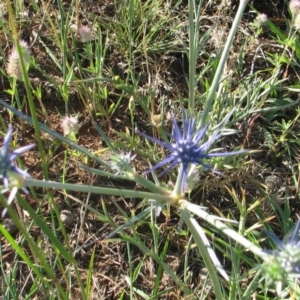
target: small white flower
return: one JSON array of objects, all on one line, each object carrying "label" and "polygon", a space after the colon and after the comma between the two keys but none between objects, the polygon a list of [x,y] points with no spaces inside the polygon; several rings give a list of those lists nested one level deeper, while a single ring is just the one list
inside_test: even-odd
[{"label": "small white flower", "polygon": [[300,13],[300,0],[291,0],[289,6],[290,10],[294,16],[295,15],[296,15]]},{"label": "small white flower", "polygon": [[80,42],[85,43],[91,41],[95,39],[95,34],[94,30],[87,25],[84,25],[77,27],[77,25],[73,24],[70,27],[70,28],[75,34],[75,36]]},{"label": "small white flower", "polygon": [[66,136],[70,134],[77,134],[79,130],[80,127],[78,121],[78,117],[68,116],[66,116],[62,118],[60,122],[60,125],[63,131],[64,135],[65,136]]},{"label": "small white flower", "polygon": [[79,38],[81,42],[85,43],[95,39],[95,37],[94,33],[90,27],[86,25],[82,26],[81,25],[78,29]]},{"label": "small white flower", "polygon": [[262,14],[258,14],[256,18],[256,22],[258,23],[258,25],[262,26],[261,25],[265,24],[268,19],[267,15],[263,13]]}]

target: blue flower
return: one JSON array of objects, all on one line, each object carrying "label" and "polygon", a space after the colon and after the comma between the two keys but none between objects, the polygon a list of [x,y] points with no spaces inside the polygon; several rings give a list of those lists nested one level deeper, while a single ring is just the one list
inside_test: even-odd
[{"label": "blue flower", "polygon": [[160,145],[169,150],[169,155],[163,160],[150,169],[147,173],[151,172],[167,164],[169,164],[166,170],[161,173],[160,176],[165,174],[174,167],[180,164],[183,164],[183,171],[182,182],[185,183],[187,178],[188,169],[190,164],[201,165],[205,168],[217,173],[220,173],[204,162],[205,159],[209,159],[215,157],[228,156],[245,153],[247,151],[220,152],[208,153],[208,151],[211,146],[221,135],[218,130],[204,142],[203,141],[209,125],[208,123],[204,128],[196,129],[196,121],[194,117],[187,117],[185,112],[183,109],[182,116],[182,131],[181,131],[173,114],[173,127],[173,132],[170,136],[173,142],[168,143],[149,136],[136,130],[138,134]]},{"label": "blue flower", "polygon": [[266,250],[267,253],[274,255],[283,259],[285,266],[286,270],[287,270],[291,273],[293,273],[296,277],[300,277],[300,240],[299,236],[300,224],[300,220],[298,220],[291,234],[282,241],[273,233],[265,230],[265,234],[270,238],[271,238],[276,245],[278,249],[274,250]]},{"label": "blue flower", "polygon": [[[22,185],[22,179],[30,176],[26,171],[22,170],[15,165],[15,160],[18,156],[34,147],[34,144],[29,145],[16,149],[11,152],[9,150],[10,143],[12,136],[12,126],[10,125],[7,133],[4,139],[2,148],[0,150],[0,177],[3,181],[4,186],[7,190],[9,188],[9,184],[12,179],[17,182],[18,187],[20,187],[25,193],[29,193]],[[7,205],[10,205],[14,197],[12,196],[16,194],[16,190],[15,187],[7,202]]]},{"label": "blue flower", "polygon": [[265,231],[266,235],[273,240],[277,247],[277,249],[273,250],[265,250],[266,253],[269,254],[270,259],[264,264],[263,269],[265,270],[267,277],[267,285],[275,283],[276,287],[277,294],[280,295],[282,291],[284,285],[289,285],[291,281],[296,278],[299,280],[300,278],[300,240],[299,236],[300,224],[300,220],[298,220],[291,234],[289,235],[282,241],[274,234],[271,232]]}]

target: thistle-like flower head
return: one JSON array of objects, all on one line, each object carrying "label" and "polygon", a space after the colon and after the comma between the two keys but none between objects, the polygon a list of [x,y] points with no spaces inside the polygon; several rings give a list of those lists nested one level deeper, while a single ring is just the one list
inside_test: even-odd
[{"label": "thistle-like flower head", "polygon": [[4,185],[7,189],[8,188],[9,182],[9,175],[11,174],[12,176],[16,175],[22,177],[30,177],[30,176],[26,171],[22,170],[15,165],[15,160],[18,156],[34,147],[34,144],[29,145],[16,149],[11,152],[9,150],[10,143],[12,136],[12,126],[10,125],[8,129],[8,131],[4,139],[2,148],[0,150],[0,175],[3,180]]},{"label": "thistle-like flower head", "polygon": [[146,138],[166,148],[169,152],[168,157],[151,168],[147,173],[151,172],[167,164],[170,164],[165,171],[159,175],[163,175],[177,165],[182,164],[183,168],[183,183],[187,182],[186,181],[188,169],[190,164],[201,165],[206,168],[215,172],[219,173],[204,162],[205,159],[209,159],[213,157],[227,156],[244,153],[247,151],[220,152],[208,153],[208,151],[211,146],[221,135],[218,131],[212,135],[205,141],[203,141],[209,125],[208,123],[204,128],[196,129],[196,120],[191,115],[189,118],[183,110],[182,115],[182,132],[180,129],[174,116],[173,117],[173,131],[171,136],[172,142],[168,143],[149,136],[137,130],[137,133]]},{"label": "thistle-like flower head", "polygon": [[290,236],[286,237],[282,242],[274,233],[266,231],[266,235],[273,240],[276,245],[278,249],[269,251],[270,250],[266,250],[266,252],[282,258],[286,268],[292,273],[300,277],[300,240],[299,236],[300,224],[300,220],[298,220],[293,231]]},{"label": "thistle-like flower head", "polygon": [[[11,204],[18,188],[21,188],[25,193],[29,193],[22,185],[22,179],[31,176],[27,172],[19,168],[15,164],[15,160],[18,156],[34,147],[34,144],[29,145],[16,149],[11,152],[9,150],[10,143],[12,136],[12,126],[10,125],[7,133],[4,139],[2,147],[0,150],[0,177],[3,181],[4,187],[8,190],[11,179],[17,183],[17,187],[13,188],[13,190],[7,202],[7,206]],[[4,215],[6,210],[1,214]]]},{"label": "thistle-like flower head", "polygon": [[126,174],[126,172],[133,172],[134,169],[130,166],[130,164],[134,158],[135,158],[136,154],[132,155],[131,152],[127,152],[129,153],[124,153],[116,154],[111,157],[111,168],[114,170],[116,170],[116,175],[122,174]]},{"label": "thistle-like flower head", "polygon": [[268,284],[275,283],[276,285],[276,290],[279,296],[282,290],[283,286],[288,284],[289,280],[296,278],[299,280],[300,278],[300,240],[299,236],[300,224],[300,220],[298,220],[291,234],[282,241],[274,234],[270,232],[266,231],[266,235],[273,240],[277,247],[277,249],[273,250],[266,250],[265,252],[270,255],[269,261],[265,262],[264,267],[267,274]]}]

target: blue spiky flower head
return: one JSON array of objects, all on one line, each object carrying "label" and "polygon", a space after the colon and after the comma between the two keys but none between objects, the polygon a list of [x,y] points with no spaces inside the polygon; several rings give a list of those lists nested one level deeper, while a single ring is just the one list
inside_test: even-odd
[{"label": "blue spiky flower head", "polygon": [[[236,155],[237,154],[245,153],[247,151],[219,152],[209,153],[208,151],[214,142],[220,138],[221,134],[219,130],[215,131],[206,141],[204,141],[209,124],[202,128],[196,128],[196,119],[192,116],[188,116],[184,110],[182,110],[182,131],[179,127],[174,115],[172,117],[172,127],[171,142],[165,142],[149,136],[137,130],[136,130],[138,134],[164,147],[169,151],[169,155],[163,160],[150,169],[147,173],[151,172],[167,164],[169,164],[165,171],[160,174],[161,176],[165,174],[174,167],[178,165],[182,165],[182,184],[181,191],[183,192],[187,177],[189,167],[191,164],[196,165],[200,165],[217,173],[220,173],[204,162],[205,159],[209,159],[215,157]],[[226,117],[228,120],[229,116]]]},{"label": "blue spiky flower head", "polygon": [[[26,193],[28,192],[25,187],[22,186],[22,182],[23,178],[30,177],[30,176],[26,171],[22,170],[15,165],[15,161],[18,156],[32,148],[34,144],[29,145],[16,149],[11,152],[9,150],[10,143],[12,136],[12,132],[13,130],[11,124],[8,128],[8,131],[4,139],[2,147],[0,150],[0,177],[3,181],[4,186],[7,190],[9,187],[9,185],[12,180],[16,183],[17,187],[22,189]],[[14,197],[11,195],[7,201],[7,205],[10,205]],[[14,195],[16,190],[14,189]]]},{"label": "blue spiky flower head", "polygon": [[291,234],[286,237],[281,241],[276,235],[269,231],[265,231],[266,235],[277,245],[277,249],[273,250],[265,250],[266,253],[269,254],[269,260],[266,261],[262,267],[266,273],[267,285],[275,284],[276,288],[277,294],[280,295],[284,286],[290,285],[296,278],[299,284],[300,274],[300,240],[299,236],[300,224],[300,220],[298,220]]}]

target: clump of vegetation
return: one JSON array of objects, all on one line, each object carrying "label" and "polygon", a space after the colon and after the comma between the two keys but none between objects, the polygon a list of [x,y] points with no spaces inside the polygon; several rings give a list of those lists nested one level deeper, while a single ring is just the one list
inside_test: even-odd
[{"label": "clump of vegetation", "polygon": [[0,294],[6,299],[249,299],[254,296],[260,299],[296,299],[300,298],[299,281],[300,252],[298,211],[299,189],[299,46],[298,37],[299,1],[293,0],[275,4],[267,0],[261,5],[244,0],[170,1],[58,1],[54,3],[18,1],[0,4],[1,28],[1,61],[0,127],[3,139],[0,155],[0,175],[3,182],[0,195],[2,207],[1,231]]}]

